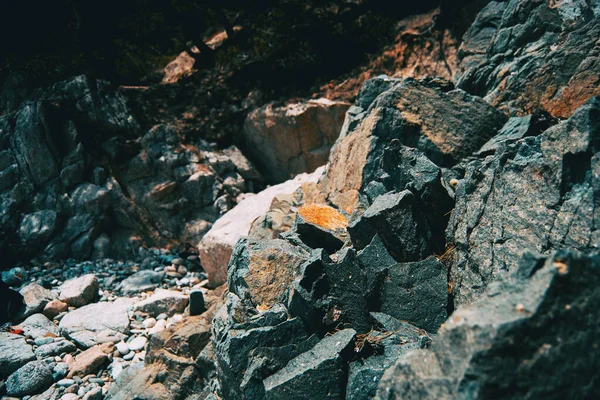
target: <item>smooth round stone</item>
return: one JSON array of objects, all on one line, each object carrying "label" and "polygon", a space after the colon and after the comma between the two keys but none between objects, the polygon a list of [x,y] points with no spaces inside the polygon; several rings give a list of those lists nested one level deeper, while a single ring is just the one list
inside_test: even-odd
[{"label": "smooth round stone", "polygon": [[34,345],[40,346],[54,342],[54,338],[50,337],[40,337],[36,339],[35,339],[34,343],[36,344]]},{"label": "smooth round stone", "polygon": [[55,383],[59,387],[67,387],[71,386],[75,384],[75,381],[72,379],[62,379]]},{"label": "smooth round stone", "polygon": [[129,361],[133,359],[134,358],[136,353],[132,351],[122,357],[125,361]]},{"label": "smooth round stone", "polygon": [[183,320],[183,316],[180,314],[176,314],[170,319],[170,323],[175,324],[176,324],[182,321]]},{"label": "smooth round stone", "polygon": [[91,378],[89,379],[89,383],[96,384],[103,386],[105,383],[105,381],[101,378],[100,378],[94,377],[96,378]]},{"label": "smooth round stone", "polygon": [[117,349],[120,354],[124,355],[130,352],[130,348],[128,344],[124,342],[119,342],[116,346]]},{"label": "smooth round stone", "polygon": [[177,266],[184,265],[185,261],[181,258],[176,258],[172,260],[172,264],[177,265]]},{"label": "smooth round stone", "polygon": [[147,342],[147,338],[143,336],[139,336],[134,339],[130,342],[129,343],[129,349],[133,351],[137,351],[141,350],[145,348]]},{"label": "smooth round stone", "polygon": [[162,314],[159,314],[156,318],[157,321],[162,320],[166,320],[168,317],[169,316],[165,313],[160,313]]},{"label": "smooth round stone", "polygon": [[156,319],[152,318],[149,318],[145,320],[144,319],[143,324],[144,328],[149,329],[155,326],[157,322]]}]

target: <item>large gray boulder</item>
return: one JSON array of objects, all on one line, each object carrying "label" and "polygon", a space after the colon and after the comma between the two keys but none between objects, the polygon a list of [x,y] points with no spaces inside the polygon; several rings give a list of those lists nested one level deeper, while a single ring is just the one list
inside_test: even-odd
[{"label": "large gray boulder", "polygon": [[459,305],[473,300],[503,271],[516,269],[516,261],[525,250],[545,252],[560,248],[570,248],[588,252],[600,249],[600,232],[598,222],[600,218],[600,181],[598,172],[600,167],[600,98],[594,98],[578,109],[570,119],[550,128],[538,136],[525,138],[499,147],[493,156],[468,162],[464,166],[465,172],[456,189],[456,206],[452,213],[446,234],[449,250],[450,275],[455,300]]},{"label": "large gray boulder", "polygon": [[24,337],[14,334],[6,332],[0,332],[0,377],[6,378],[15,371],[30,361],[34,360],[35,356],[30,345],[27,344]]},{"label": "large gray boulder", "polygon": [[30,362],[13,373],[6,381],[6,390],[8,395],[21,397],[26,395],[35,394],[41,392],[53,383],[53,370],[51,364],[44,360]]},{"label": "large gray boulder", "polygon": [[600,333],[598,304],[600,293],[597,289],[600,282],[600,259],[598,255],[588,257],[576,253],[560,252],[545,259],[531,256],[523,258],[513,276],[489,285],[485,295],[472,304],[459,307],[441,329],[430,349],[411,352],[403,356],[384,375],[379,385],[376,399],[485,399],[596,398],[600,393],[597,372],[600,365],[596,343]]}]

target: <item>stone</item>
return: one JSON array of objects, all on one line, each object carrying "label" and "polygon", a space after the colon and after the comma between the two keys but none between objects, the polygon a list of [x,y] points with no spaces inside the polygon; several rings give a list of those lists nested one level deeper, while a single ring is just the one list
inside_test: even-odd
[{"label": "stone", "polygon": [[152,316],[156,316],[162,313],[172,316],[176,313],[181,313],[188,304],[189,300],[188,296],[176,291],[161,289],[157,289],[154,294],[146,299],[136,303],[134,309],[144,312]]},{"label": "stone", "polygon": [[103,393],[101,388],[94,388],[85,394],[82,400],[102,400],[103,396]]},{"label": "stone", "polygon": [[256,306],[263,309],[267,309],[281,300],[295,278],[300,266],[308,257],[309,253],[301,247],[294,246],[285,240],[279,239],[264,241],[243,238],[239,240],[233,252],[228,268],[228,280],[229,290],[241,298],[249,300]]},{"label": "stone", "polygon": [[189,303],[190,307],[189,308],[189,312],[191,316],[199,315],[206,311],[206,307],[203,292],[200,290],[192,290],[190,293]]},{"label": "stone", "polygon": [[350,346],[356,334],[353,329],[345,329],[323,339],[309,351],[300,355],[293,359],[282,369],[264,380],[265,392],[265,399],[284,399],[329,398],[335,399],[344,397],[344,381],[345,377],[344,362],[340,355],[346,348]]},{"label": "stone", "polygon": [[[548,257],[540,263],[530,257],[523,260],[515,273],[489,285],[485,294],[471,304],[460,306],[443,326],[430,348],[411,352],[401,356],[394,366],[387,370],[379,384],[377,399],[407,398],[432,399],[448,399],[463,398],[482,399],[492,395],[508,399],[545,398],[560,393],[568,398],[593,398],[597,392],[595,371],[599,362],[592,348],[598,334],[598,310],[596,306],[599,296],[597,288],[600,281],[600,260],[597,255],[590,256],[562,251]],[[583,368],[572,368],[580,364]]]},{"label": "stone", "polygon": [[28,275],[26,270],[21,267],[14,267],[7,271],[2,271],[1,276],[2,281],[9,286],[16,287],[22,284],[23,281],[27,279]]},{"label": "stone", "polygon": [[132,302],[126,299],[120,299],[114,302],[103,302],[90,304],[70,312],[66,316],[61,319],[59,326],[62,335],[72,340],[81,347],[88,348],[101,343],[110,342],[115,343],[124,339],[129,328],[129,324],[128,309],[132,306]]},{"label": "stone", "polygon": [[164,278],[164,272],[157,272],[149,270],[142,270],[128,277],[120,283],[119,288],[123,294],[128,296],[147,291],[154,290]]},{"label": "stone", "polygon": [[144,336],[139,336],[132,340],[128,343],[129,349],[132,351],[139,351],[144,349],[148,341]]},{"label": "stone", "polygon": [[57,224],[57,215],[55,211],[47,210],[43,210],[24,216],[19,229],[19,238],[28,246],[43,246],[54,232]]},{"label": "stone", "polygon": [[75,357],[73,362],[69,366],[69,372],[67,376],[69,379],[77,376],[82,377],[94,373],[102,366],[109,361],[110,357],[108,356],[113,352],[114,346],[112,343],[104,343],[104,344],[93,346],[79,354]]},{"label": "stone", "polygon": [[46,361],[31,361],[10,375],[6,381],[6,391],[8,395],[21,397],[27,395],[36,394],[44,390],[53,383],[52,368]]},{"label": "stone", "polygon": [[130,351],[129,345],[127,343],[123,342],[118,342],[120,343],[117,343],[116,347],[120,354],[123,355],[128,354]]},{"label": "stone", "polygon": [[25,335],[33,338],[34,340],[38,338],[45,337],[55,337],[60,335],[58,327],[51,321],[47,317],[42,314],[38,313],[32,315],[16,327],[16,329],[21,329]]},{"label": "stone", "polygon": [[43,358],[51,357],[60,355],[64,353],[71,353],[76,352],[77,348],[72,342],[65,340],[57,340],[50,343],[39,346],[35,351],[36,356]]},{"label": "stone", "polygon": [[501,272],[515,270],[518,260],[525,250],[540,252],[566,247],[585,252],[598,251],[600,244],[600,232],[597,227],[599,199],[600,181],[596,172],[600,164],[598,118],[600,110],[600,98],[594,98],[577,110],[570,119],[553,126],[537,136],[525,138],[499,148],[492,156],[467,162],[464,166],[464,176],[459,182],[456,192],[456,203],[446,231],[446,239],[449,250],[445,258],[449,269],[455,304],[465,304],[479,296],[490,282],[494,281]]},{"label": "stone", "polygon": [[23,298],[26,305],[26,309],[23,315],[24,319],[25,318],[33,314],[41,312],[48,303],[49,302],[55,299],[54,294],[50,291],[35,283],[30,283],[19,291]]},{"label": "stone", "polygon": [[244,124],[243,137],[248,153],[264,176],[268,181],[277,183],[285,181],[296,174],[313,171],[326,163],[330,150],[338,136],[344,120],[345,113],[350,104],[342,102],[319,99],[278,107],[268,104],[249,113]]},{"label": "stone", "polygon": [[68,307],[68,304],[56,299],[47,303],[42,312],[47,318],[52,319],[61,313],[67,311]]},{"label": "stone", "polygon": [[372,205],[358,218],[350,222],[348,229],[352,242],[357,249],[362,249],[368,245],[376,234],[380,237],[388,250],[397,261],[416,261],[422,259],[433,252],[434,248],[429,241],[431,234],[427,223],[418,212],[415,197],[410,191],[405,190],[401,192],[391,192],[376,198]]},{"label": "stone", "polygon": [[[416,148],[437,165],[441,167],[451,166],[480,148],[487,141],[496,134],[506,121],[505,116],[480,98],[470,95],[459,89],[452,90],[448,82],[434,79],[419,80],[406,79],[398,81],[388,90],[380,94],[364,113],[349,128],[338,140],[332,150],[326,173],[319,183],[321,190],[326,196],[330,204],[352,216],[358,204],[360,191],[376,178],[385,148],[393,139],[397,139],[402,145]],[[349,170],[350,165],[355,167]]]},{"label": "stone", "polygon": [[435,333],[448,316],[448,272],[446,268],[436,257],[432,256],[422,261],[406,263],[399,263],[388,268],[386,275],[383,279],[379,293],[380,311],[400,320],[408,321],[412,324],[429,332]]},{"label": "stone", "polygon": [[5,378],[29,362],[35,360],[35,355],[30,345],[27,344],[24,337],[6,332],[0,332],[0,377]]},{"label": "stone", "polygon": [[203,237],[198,246],[199,254],[203,268],[207,273],[211,286],[215,287],[227,282],[227,266],[235,245],[241,237],[248,235],[253,222],[257,218],[265,214],[269,211],[270,204],[275,197],[282,194],[291,194],[306,182],[317,182],[324,170],[320,168],[311,174],[301,174],[281,184],[272,186],[244,200],[218,220],[207,234]]},{"label": "stone", "polygon": [[60,291],[59,300],[66,303],[70,306],[77,307],[81,307],[96,301],[98,297],[99,284],[97,278],[92,274],[88,274],[80,277],[68,280],[57,289]]},{"label": "stone", "polygon": [[314,249],[323,248],[329,253],[332,254],[341,248],[347,239],[347,234],[346,229],[348,225],[348,218],[338,211],[331,207],[326,205],[312,204],[306,204],[299,207],[294,224],[290,232],[297,235],[301,242]]},{"label": "stone", "polygon": [[459,67],[455,77],[457,85],[470,93],[482,96],[491,104],[515,114],[542,109],[557,117],[566,118],[592,97],[600,95],[598,87],[597,39],[600,33],[598,6],[594,3],[578,2],[560,2],[556,4],[531,0],[508,2],[493,1],[486,5],[464,35],[459,54]]}]

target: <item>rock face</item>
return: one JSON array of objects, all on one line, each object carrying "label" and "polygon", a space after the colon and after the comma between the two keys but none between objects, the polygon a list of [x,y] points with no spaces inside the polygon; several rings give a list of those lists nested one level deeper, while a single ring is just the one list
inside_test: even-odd
[{"label": "rock face", "polygon": [[600,157],[599,139],[600,135],[600,98],[594,98],[576,111],[570,119],[552,127],[536,137],[528,137],[511,144],[501,145],[492,156],[466,163],[463,167],[465,172],[456,189],[456,204],[447,231],[447,242],[455,247],[449,254],[452,260],[450,273],[456,303],[472,301],[501,271],[514,270],[517,260],[525,249],[540,252],[566,247],[588,252],[598,250],[600,245],[600,233],[597,222],[600,218],[598,214],[600,182],[598,176]]},{"label": "rock face", "polygon": [[342,102],[336,102],[325,99],[320,99],[279,107],[269,104],[254,111],[249,114],[244,124],[243,134],[248,152],[259,167],[264,176],[271,182],[282,182],[300,173],[313,171],[327,162],[330,150],[338,136],[344,120],[344,115],[350,104]]},{"label": "rock face", "polygon": [[239,238],[248,234],[254,221],[269,211],[270,204],[276,196],[292,194],[304,184],[317,182],[324,169],[320,168],[311,174],[302,174],[293,179],[278,185],[273,186],[257,194],[246,199],[216,222],[209,232],[201,239],[199,246],[199,252],[202,264],[212,285],[217,286],[226,282],[227,276],[227,266],[234,247]]},{"label": "rock face", "polygon": [[[471,96],[462,90],[453,88],[451,83],[439,80],[391,80],[385,76],[374,79],[385,80],[385,85],[368,84],[359,94],[356,105],[350,109],[340,138],[332,150],[327,172],[321,182],[322,189],[331,203],[351,215],[357,205],[360,191],[377,177],[378,167],[387,143],[396,138],[401,144],[420,150],[432,161],[441,166],[451,166],[463,157],[477,150],[496,133],[506,120],[505,116],[479,98]],[[350,171],[347,166],[354,166]]]},{"label": "rock face", "polygon": [[[543,260],[529,257],[522,260],[514,276],[490,285],[484,296],[473,304],[459,307],[451,318],[445,323],[430,350],[421,350],[404,355],[384,376],[378,390],[377,399],[444,399],[467,398],[477,399],[490,398],[526,399],[553,397],[558,393],[569,398],[594,398],[600,393],[594,371],[599,367],[597,352],[591,349],[599,334],[597,321],[600,316],[595,305],[599,297],[597,286],[600,282],[600,258],[562,252]],[[566,362],[577,353],[577,363]]]},{"label": "rock face", "polygon": [[504,2],[492,1],[483,9],[464,37],[459,53],[459,72],[456,76],[457,85],[468,92],[482,96],[492,104],[514,113],[527,113],[540,108],[557,117],[568,117],[591,97],[600,95],[599,80],[600,64],[598,60],[597,38],[600,34],[600,10],[597,4],[580,1],[546,2],[534,0]]},{"label": "rock face", "polygon": [[175,128],[168,125],[158,125],[144,133],[134,118],[123,95],[105,81],[79,76],[31,93],[30,99],[14,107],[16,111],[0,116],[0,250],[9,258],[38,255],[53,258],[84,258],[109,256],[136,257],[140,244],[163,245],[174,239],[197,242],[218,216],[236,204],[239,196],[261,181],[261,177],[236,147],[219,150],[209,143],[182,144]]}]

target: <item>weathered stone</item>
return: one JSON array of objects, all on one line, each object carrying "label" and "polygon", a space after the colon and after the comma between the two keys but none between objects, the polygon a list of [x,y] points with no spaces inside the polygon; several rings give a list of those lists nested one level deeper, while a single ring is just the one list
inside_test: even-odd
[{"label": "weathered stone", "polygon": [[32,337],[34,340],[41,337],[55,337],[60,335],[58,327],[43,314],[38,313],[32,315],[16,327],[17,329],[21,329],[25,335]]},{"label": "weathered stone", "polygon": [[0,377],[5,378],[30,361],[35,360],[35,356],[30,345],[27,344],[24,337],[6,332],[0,332]]},{"label": "weathered stone", "polygon": [[[338,140],[332,151],[327,171],[321,182],[321,187],[331,203],[348,214],[352,214],[358,204],[359,192],[376,177],[384,149],[392,139],[398,139],[401,144],[418,149],[439,166],[448,166],[454,164],[464,157],[479,149],[488,139],[495,135],[506,120],[505,116],[479,98],[471,96],[461,90],[449,90],[447,82],[432,80],[417,81],[412,79],[406,79],[400,81],[384,92],[371,104],[367,112],[362,114],[358,123]],[[354,166],[351,170],[347,166]]]},{"label": "weathered stone", "polygon": [[82,307],[97,300],[98,296],[99,284],[97,279],[94,274],[90,274],[69,280],[62,284],[58,289],[60,293],[59,300],[64,302],[73,307]]},{"label": "weathered stone", "polygon": [[23,297],[26,307],[23,317],[27,317],[33,314],[41,312],[48,303],[49,302],[55,299],[55,297],[52,292],[35,283],[30,283],[19,291]]},{"label": "weathered stone", "polygon": [[124,295],[131,295],[150,290],[154,290],[164,278],[164,272],[157,272],[150,270],[142,270],[128,277],[120,283],[119,288]]},{"label": "weathered stone", "polygon": [[344,114],[350,105],[347,103],[330,101],[326,99],[320,99],[279,107],[269,104],[250,113],[245,121],[243,135],[249,153],[267,180],[274,182],[282,182],[297,174],[305,172],[311,172],[326,163],[331,148],[338,136],[344,120]]},{"label": "weathered stone", "polygon": [[135,310],[138,310],[147,313],[152,316],[156,316],[162,313],[172,316],[173,314],[182,312],[188,304],[189,300],[188,296],[176,291],[171,290],[157,289],[155,293],[146,299],[135,304]]},{"label": "weathered stone", "polygon": [[42,345],[38,347],[35,351],[37,357],[44,358],[61,355],[63,353],[72,353],[77,350],[76,346],[72,342],[65,340],[56,340],[54,342]]},{"label": "weathered stone", "polygon": [[418,212],[415,197],[410,191],[405,190],[399,193],[393,192],[377,197],[371,206],[358,218],[350,222],[348,229],[352,242],[358,249],[362,249],[370,243],[376,233],[385,244],[389,252],[399,261],[414,261],[422,259],[433,252],[430,243],[431,232],[424,218]]},{"label": "weathered stone", "polygon": [[30,394],[35,394],[42,391],[52,384],[52,367],[45,361],[31,361],[13,373],[6,381],[6,390],[8,395],[21,397]]},{"label": "weathered stone", "polygon": [[52,319],[61,313],[67,311],[69,305],[59,300],[55,299],[47,303],[42,312],[47,318]]},{"label": "weathered stone", "polygon": [[317,169],[313,174],[302,174],[289,181],[271,187],[259,193],[244,200],[216,222],[208,233],[202,239],[198,247],[202,265],[208,275],[209,280],[212,286],[219,286],[227,281],[227,266],[234,247],[240,237],[248,235],[253,222],[257,218],[267,213],[271,202],[277,195],[294,193],[303,183],[316,182],[322,174],[323,169]]},{"label": "weathered stone", "polygon": [[558,2],[542,2],[533,0],[506,2],[492,1],[483,9],[465,35],[461,46],[459,70],[455,78],[459,87],[486,98],[491,104],[508,110],[513,114],[532,111],[541,108],[558,117],[567,118],[591,97],[599,95],[598,76],[599,71],[597,39],[600,35],[598,4],[580,1]]},{"label": "weathered stone", "polygon": [[69,313],[61,319],[59,326],[62,334],[84,348],[88,348],[101,343],[110,342],[115,343],[124,339],[129,327],[128,309],[132,306],[131,302],[125,299],[119,299],[114,302],[103,302],[91,304],[80,308]]},{"label": "weathered stone", "polygon": [[311,398],[334,399],[343,399],[345,392],[344,387],[345,373],[344,362],[340,355],[352,342],[357,332],[351,329],[345,329],[321,340],[313,349],[294,358],[282,369],[264,380],[265,392],[265,399],[302,399]]},{"label": "weathered stone", "polygon": [[191,290],[189,299],[190,307],[189,312],[191,316],[199,315],[206,311],[206,307],[202,290]]},{"label": "weathered stone", "polygon": [[255,306],[265,309],[282,300],[291,283],[295,278],[300,266],[308,257],[308,252],[300,247],[294,246],[284,240],[279,239],[267,241],[263,241],[252,239],[240,239],[233,252],[228,268],[228,282],[229,290],[243,299],[249,299]]},{"label": "weathered stone", "polygon": [[144,349],[148,341],[146,337],[142,336],[139,336],[129,342],[128,345],[130,350],[133,351],[139,351]]},{"label": "weathered stone", "polygon": [[85,376],[96,372],[101,366],[109,361],[109,355],[111,354],[115,346],[111,343],[105,343],[103,344],[94,346],[77,355],[69,366],[69,372],[67,376],[69,378],[76,376],[84,377]]},{"label": "weathered stone", "polygon": [[[552,397],[558,393],[569,398],[593,398],[598,392],[596,370],[600,367],[598,358],[593,348],[599,333],[597,321],[600,317],[596,304],[600,300],[597,288],[600,283],[600,259],[596,256],[587,257],[562,251],[547,259],[540,268],[539,263],[521,265],[528,273],[517,273],[513,277],[491,284],[485,294],[472,304],[459,307],[441,329],[430,350],[418,350],[401,357],[395,365],[386,372],[380,383],[377,399],[415,398],[426,399],[487,398],[491,396],[509,399],[528,399]],[[576,363],[568,362],[576,355]]]},{"label": "weathered stone", "polygon": [[465,167],[464,178],[459,181],[456,192],[456,207],[452,213],[446,234],[449,250],[447,256],[455,301],[460,305],[473,300],[503,271],[515,269],[516,261],[525,250],[541,252],[566,247],[588,252],[598,250],[600,243],[599,218],[600,206],[598,170],[600,164],[599,129],[600,98],[594,98],[576,112],[570,119],[552,127],[537,137],[527,137],[514,143],[499,147],[493,156],[467,163]]},{"label": "weathered stone", "polygon": [[344,244],[347,238],[346,228],[348,224],[348,218],[332,207],[326,205],[310,204],[305,204],[298,209],[296,219],[290,232],[297,235],[303,243],[312,248],[323,248],[330,254],[340,249]]}]

